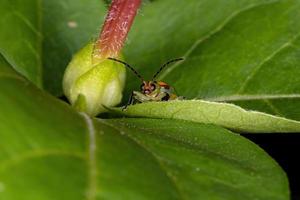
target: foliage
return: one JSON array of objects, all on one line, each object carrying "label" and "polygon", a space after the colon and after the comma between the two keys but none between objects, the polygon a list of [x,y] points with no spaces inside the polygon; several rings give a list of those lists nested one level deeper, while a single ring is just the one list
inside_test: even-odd
[{"label": "foliage", "polygon": [[[79,0],[41,1],[29,0],[25,2],[14,0],[1,0],[0,5],[0,98],[0,199],[14,200],[87,199],[199,199],[289,199],[288,181],[284,172],[270,156],[256,145],[236,133],[245,132],[300,132],[299,125],[300,88],[298,59],[300,55],[299,32],[300,0],[190,0],[188,4],[183,0],[158,0],[145,3],[134,25],[124,52],[127,61],[138,69],[146,78],[151,76],[162,63],[171,58],[184,56],[186,60],[180,64],[174,65],[162,73],[160,78],[174,86],[179,94],[191,99],[195,98],[233,103],[247,109],[256,110],[261,112],[246,111],[234,105],[195,100],[172,102],[141,104],[133,106],[121,114],[139,118],[91,118],[84,114],[76,112],[67,104],[55,97],[62,95],[61,83],[64,70],[72,55],[96,36],[106,9],[106,4],[99,0],[83,1]],[[125,94],[138,87],[138,79],[129,73]],[[215,118],[207,118],[198,111],[207,112]]]}]

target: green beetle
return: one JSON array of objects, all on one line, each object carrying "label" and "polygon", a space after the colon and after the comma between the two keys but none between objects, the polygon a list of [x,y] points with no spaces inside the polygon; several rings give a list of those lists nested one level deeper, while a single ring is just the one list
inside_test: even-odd
[{"label": "green beetle", "polygon": [[174,88],[164,82],[155,80],[158,75],[165,67],[174,62],[180,61],[184,59],[183,58],[179,58],[170,60],[160,67],[160,69],[158,70],[150,81],[145,81],[143,78],[135,69],[125,62],[114,58],[107,58],[109,59],[123,64],[131,70],[142,81],[142,83],[140,87],[140,91],[133,91],[130,97],[128,103],[122,109],[126,109],[128,105],[139,103],[154,101],[166,101],[179,99],[178,100],[184,99],[184,98],[180,96],[176,96]]}]

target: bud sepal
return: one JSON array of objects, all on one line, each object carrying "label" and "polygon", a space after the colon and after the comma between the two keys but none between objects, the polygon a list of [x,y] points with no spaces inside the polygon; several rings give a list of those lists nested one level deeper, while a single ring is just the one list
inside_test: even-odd
[{"label": "bud sepal", "polygon": [[87,113],[91,116],[95,116],[100,113],[104,112],[106,110],[104,106],[109,107],[115,106],[121,102],[123,89],[125,83],[126,71],[123,65],[104,58],[102,60],[98,60],[97,63],[93,63],[93,56],[94,44],[90,43],[80,50],[73,58],[66,69],[63,80],[63,88],[66,96],[76,110]]}]

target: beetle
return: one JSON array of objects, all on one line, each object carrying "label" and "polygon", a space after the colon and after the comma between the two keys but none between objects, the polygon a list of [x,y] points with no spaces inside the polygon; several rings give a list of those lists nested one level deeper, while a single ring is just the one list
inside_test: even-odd
[{"label": "beetle", "polygon": [[127,108],[128,105],[131,105],[136,103],[140,103],[154,101],[166,101],[179,99],[177,100],[185,99],[181,96],[177,96],[175,93],[175,89],[168,84],[162,81],[157,81],[156,78],[162,70],[170,64],[174,62],[182,61],[184,59],[182,58],[178,58],[170,60],[161,66],[160,68],[154,75],[150,81],[146,81],[136,70],[127,63],[123,61],[119,60],[115,58],[107,58],[113,61],[115,61],[125,65],[128,68],[142,81],[142,83],[140,87],[140,91],[133,91],[130,96],[128,103],[123,107],[123,110]]}]

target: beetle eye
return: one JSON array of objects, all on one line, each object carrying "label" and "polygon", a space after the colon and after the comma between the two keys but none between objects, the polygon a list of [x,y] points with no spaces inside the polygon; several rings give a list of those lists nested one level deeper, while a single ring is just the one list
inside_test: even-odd
[{"label": "beetle eye", "polygon": [[152,91],[156,89],[156,88],[155,84],[151,84],[151,89]]},{"label": "beetle eye", "polygon": [[143,91],[144,89],[144,85],[143,83],[140,87],[140,90]]}]

